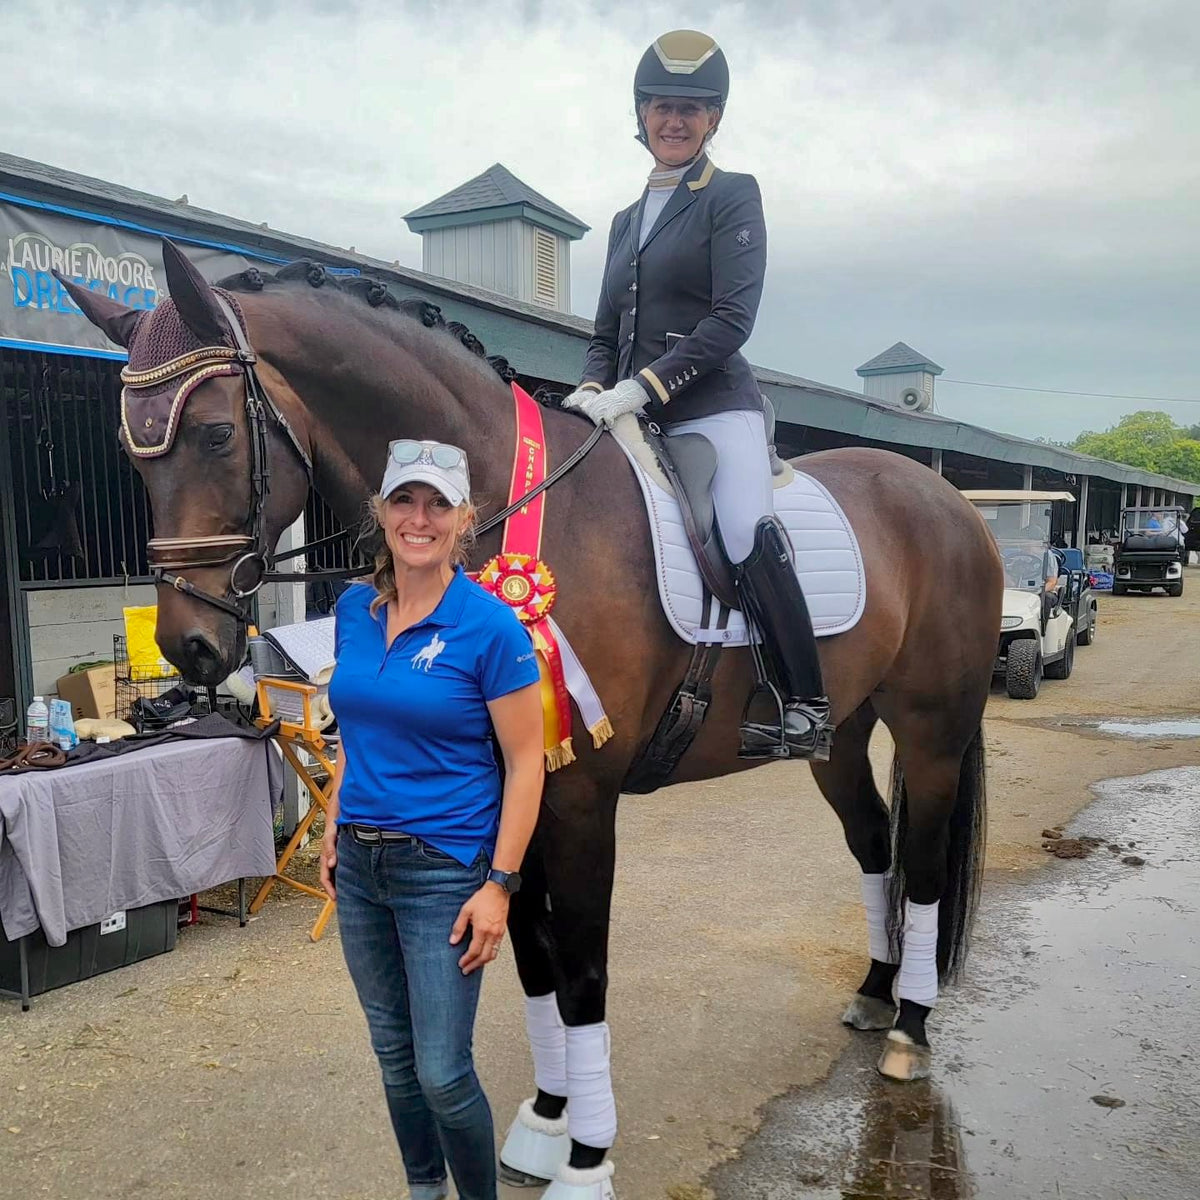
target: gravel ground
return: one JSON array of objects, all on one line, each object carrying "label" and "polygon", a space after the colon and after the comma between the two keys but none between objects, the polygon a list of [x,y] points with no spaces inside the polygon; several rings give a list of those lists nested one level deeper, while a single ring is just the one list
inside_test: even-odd
[{"label": "gravel ground", "polygon": [[[307,940],[316,902],[280,888],[247,929],[215,916],[181,932],[176,952],[39,998],[27,1015],[11,1004],[0,1006],[0,1166],[8,1195],[214,1199],[303,1193],[339,1200],[398,1200],[406,1194],[361,1016],[342,963],[335,919],[320,944]],[[807,770],[778,763],[732,779],[688,785],[622,803],[611,965],[610,1017],[621,1131],[616,1151],[618,1193],[626,1200],[699,1200],[707,1171],[737,1150],[758,1126],[767,1100],[824,1078],[849,1043],[837,1017],[866,964],[856,868]],[[1200,762],[1200,740],[1131,740],[1100,736],[1087,718],[1196,714],[1195,630],[1200,626],[1200,571],[1191,570],[1185,597],[1102,597],[1097,644],[1080,650],[1070,681],[1048,681],[1035,702],[992,696],[987,715],[990,798],[990,880],[1035,880],[1059,865],[1042,850],[1041,830],[1068,821],[1088,800],[1090,783]],[[489,969],[477,1034],[478,1062],[502,1132],[532,1082],[515,973],[507,957]],[[882,731],[872,752],[884,773],[890,748]]]}]

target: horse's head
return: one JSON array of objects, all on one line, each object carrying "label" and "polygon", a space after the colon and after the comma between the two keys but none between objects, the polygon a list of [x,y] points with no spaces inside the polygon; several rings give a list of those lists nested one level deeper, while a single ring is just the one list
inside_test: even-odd
[{"label": "horse's head", "polygon": [[[192,682],[213,685],[227,677],[243,660],[248,599],[261,584],[268,557],[283,529],[298,515],[306,498],[310,472],[308,452],[259,378],[238,301],[230,294],[211,287],[175,245],[163,242],[169,298],[152,311],[130,310],[102,294],[61,279],[86,317],[129,352],[129,363],[122,372],[121,443],[142,478],[150,498],[155,533],[147,552],[158,583],[157,641],[164,655]],[[267,387],[282,391],[282,380],[271,371]]]}]

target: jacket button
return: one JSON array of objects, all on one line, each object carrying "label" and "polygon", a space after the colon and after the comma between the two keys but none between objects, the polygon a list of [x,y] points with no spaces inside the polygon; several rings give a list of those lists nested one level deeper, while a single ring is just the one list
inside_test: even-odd
[{"label": "jacket button", "polygon": [[637,310],[636,306],[632,306],[630,310],[630,316],[635,315]]},{"label": "jacket button", "polygon": [[635,333],[631,332],[628,339],[632,343],[635,339]]},{"label": "jacket button", "polygon": [[637,292],[638,286],[636,282],[635,282],[630,285],[628,290],[631,292]]},{"label": "jacket button", "polygon": [[629,265],[631,269],[636,269],[637,265],[636,260],[632,261],[631,261]]}]

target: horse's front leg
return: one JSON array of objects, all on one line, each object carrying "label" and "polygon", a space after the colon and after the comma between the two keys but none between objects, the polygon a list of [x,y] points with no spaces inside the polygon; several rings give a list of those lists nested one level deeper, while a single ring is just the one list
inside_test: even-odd
[{"label": "horse's front leg", "polygon": [[526,1026],[533,1060],[536,1094],[522,1102],[500,1153],[500,1181],[511,1187],[546,1187],[569,1157],[571,1148],[565,1112],[567,1103],[566,1034],[557,999],[552,951],[554,943],[549,893],[540,841],[535,834],[522,868],[522,888],[511,901],[509,923],[518,973],[525,996]]},{"label": "horse's front leg", "polygon": [[[606,1016],[608,932],[615,861],[615,790],[605,791],[582,777],[568,795],[549,793],[533,849],[537,864],[530,863],[535,886],[520,907],[512,932],[526,998],[526,1012],[538,1088],[537,1096],[523,1105],[501,1156],[506,1180],[522,1172],[535,1184],[555,1157],[559,1162],[544,1200],[611,1200],[613,1165],[608,1155],[618,1129],[610,1068],[610,1039]],[[540,1164],[534,1171],[516,1160],[518,1146],[530,1148],[523,1162]],[[561,1136],[564,1110],[569,1143]]]}]

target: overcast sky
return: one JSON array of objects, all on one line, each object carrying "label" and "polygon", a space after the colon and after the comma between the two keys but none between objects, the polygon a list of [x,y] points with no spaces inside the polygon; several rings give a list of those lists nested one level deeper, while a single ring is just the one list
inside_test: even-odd
[{"label": "overcast sky", "polygon": [[702,28],[718,39],[732,63],[732,96],[714,153],[719,166],[756,174],[764,193],[770,241],[767,289],[748,353],[755,363],[857,390],[856,366],[901,339],[946,368],[936,392],[940,412],[1024,436],[1066,438],[1142,407],[1162,407],[1183,423],[1200,422],[1200,403],[1159,405],[961,386],[956,380],[1200,400],[1200,10],[1196,0],[904,0],[769,0],[744,4],[472,0],[372,3],[127,1],[113,6],[45,0],[0,0],[6,79],[0,94],[0,149],[194,204],[420,268],[420,242],[400,216],[498,162],[593,227],[573,251],[573,311],[592,316],[609,220],[637,196],[651,161],[634,139],[630,78],[639,55],[656,34],[678,26]]}]

